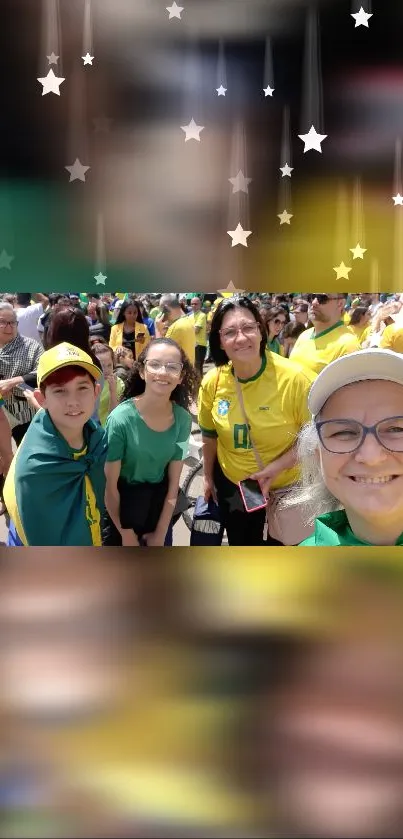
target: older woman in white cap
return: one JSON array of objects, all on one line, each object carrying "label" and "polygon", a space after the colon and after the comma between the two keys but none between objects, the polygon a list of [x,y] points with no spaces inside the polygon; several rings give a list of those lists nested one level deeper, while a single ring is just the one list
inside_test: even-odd
[{"label": "older woman in white cap", "polygon": [[368,349],[342,357],[326,367],[316,379],[311,389],[308,402],[312,417],[312,422],[301,431],[298,444],[302,473],[301,487],[287,503],[304,505],[309,522],[315,523],[314,534],[303,542],[302,546],[328,546],[403,545],[403,356],[388,350]]}]

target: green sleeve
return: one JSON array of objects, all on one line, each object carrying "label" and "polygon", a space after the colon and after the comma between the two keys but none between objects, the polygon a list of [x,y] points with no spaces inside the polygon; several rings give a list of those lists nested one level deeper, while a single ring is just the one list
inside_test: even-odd
[{"label": "green sleeve", "polygon": [[192,419],[190,413],[183,409],[180,414],[180,417],[178,433],[178,437],[175,454],[172,460],[178,461],[182,461],[187,458],[189,449],[189,441],[191,430]]},{"label": "green sleeve", "polygon": [[108,446],[106,460],[108,462],[122,461],[125,459],[126,447],[126,438],[125,425],[121,417],[114,415],[113,410],[107,420],[105,429],[106,431]]}]

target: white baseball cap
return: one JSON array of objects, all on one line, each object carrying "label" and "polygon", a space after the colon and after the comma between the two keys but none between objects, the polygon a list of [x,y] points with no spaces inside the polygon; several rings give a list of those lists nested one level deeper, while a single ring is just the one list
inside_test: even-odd
[{"label": "white baseball cap", "polygon": [[318,376],[311,387],[308,399],[308,407],[313,417],[317,416],[330,396],[343,386],[353,383],[366,380],[381,380],[394,382],[403,386],[403,355],[386,349],[373,348],[358,351],[341,357],[327,366]]}]

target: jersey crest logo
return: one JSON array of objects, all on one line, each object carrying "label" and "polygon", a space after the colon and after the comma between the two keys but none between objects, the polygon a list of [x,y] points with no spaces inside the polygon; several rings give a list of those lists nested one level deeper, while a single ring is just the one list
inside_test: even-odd
[{"label": "jersey crest logo", "polygon": [[218,404],[217,412],[219,416],[226,416],[228,413],[230,405],[230,402],[227,400],[220,400]]}]

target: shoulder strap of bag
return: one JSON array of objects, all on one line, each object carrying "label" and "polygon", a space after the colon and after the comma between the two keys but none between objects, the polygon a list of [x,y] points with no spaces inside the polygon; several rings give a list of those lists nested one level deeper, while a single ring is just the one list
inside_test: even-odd
[{"label": "shoulder strap of bag", "polygon": [[258,465],[259,469],[264,469],[264,464],[259,452],[258,451],[253,440],[250,424],[246,412],[243,397],[242,390],[238,379],[236,375],[234,374],[236,388],[239,402],[244,419],[247,426],[249,430],[249,435],[252,447],[256,461]]}]

